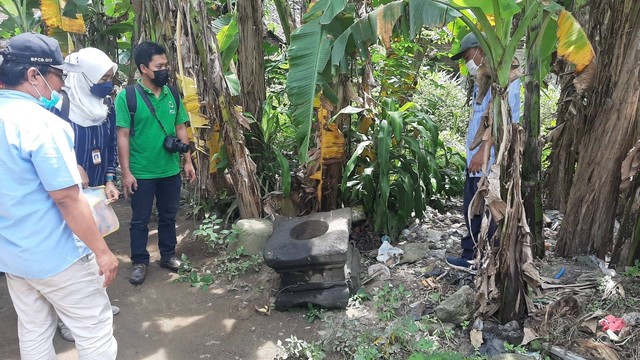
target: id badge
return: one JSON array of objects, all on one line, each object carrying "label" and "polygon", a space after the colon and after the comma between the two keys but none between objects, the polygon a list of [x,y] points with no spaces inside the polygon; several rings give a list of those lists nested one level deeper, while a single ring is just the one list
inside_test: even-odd
[{"label": "id badge", "polygon": [[94,165],[97,165],[101,163],[101,156],[100,149],[96,149],[92,150],[92,160]]}]

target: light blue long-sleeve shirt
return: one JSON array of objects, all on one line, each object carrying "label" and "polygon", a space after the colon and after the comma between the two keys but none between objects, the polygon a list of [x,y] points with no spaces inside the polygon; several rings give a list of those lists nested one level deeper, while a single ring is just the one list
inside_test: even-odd
[{"label": "light blue long-sleeve shirt", "polygon": [[[468,170],[472,158],[480,148],[479,146],[472,150],[469,149],[481,124],[483,115],[487,110],[491,97],[491,90],[488,91],[481,104],[476,104],[476,98],[478,94],[478,87],[476,83],[473,92],[473,112],[468,127],[466,143],[466,152],[467,168]],[[519,123],[520,117],[520,91],[521,83],[520,79],[516,79],[508,86],[508,99],[512,114],[512,121],[515,123]],[[495,163],[495,149],[493,145],[491,149],[491,154],[489,162],[489,169]],[[482,172],[474,174],[469,174],[470,177],[482,177]]]}]

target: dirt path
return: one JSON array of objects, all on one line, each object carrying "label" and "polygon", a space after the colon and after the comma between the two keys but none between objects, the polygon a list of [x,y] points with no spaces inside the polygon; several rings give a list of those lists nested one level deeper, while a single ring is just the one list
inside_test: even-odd
[{"label": "dirt path", "polygon": [[[242,290],[228,291],[224,283],[214,283],[207,293],[183,283],[172,283],[177,276],[160,267],[155,222],[150,225],[150,240],[151,262],[145,284],[133,287],[127,280],[130,271],[128,225],[130,210],[128,202],[122,200],[114,207],[121,221],[121,229],[107,238],[108,243],[121,262],[116,282],[107,289],[113,304],[121,307],[121,313],[114,317],[114,331],[119,347],[119,360],[163,359],[273,359],[277,351],[277,341],[286,339],[293,334],[303,339],[312,339],[318,336],[313,325],[307,324],[300,311],[286,312],[272,311],[270,316],[259,315],[253,306],[266,304],[274,273],[265,268],[261,273],[243,279]],[[0,358],[7,360],[19,360],[19,352],[15,314],[4,278],[0,276]],[[194,225],[193,221],[184,219],[178,222],[178,253],[185,251],[197,265],[204,260],[205,254],[201,245],[193,242],[190,235]],[[78,359],[74,344],[64,341],[57,332],[53,342],[60,360]]]}]

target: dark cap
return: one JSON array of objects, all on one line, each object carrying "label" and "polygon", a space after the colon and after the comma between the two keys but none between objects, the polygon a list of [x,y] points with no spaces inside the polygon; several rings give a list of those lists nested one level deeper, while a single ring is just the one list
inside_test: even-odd
[{"label": "dark cap", "polygon": [[5,49],[0,51],[0,57],[5,60],[22,64],[51,66],[69,72],[82,72],[82,67],[65,62],[59,45],[58,41],[50,37],[41,34],[33,33],[23,33],[10,38]]},{"label": "dark cap", "polygon": [[476,36],[472,33],[468,33],[462,40],[460,44],[460,48],[459,52],[451,56],[451,60],[457,60],[461,59],[465,51],[472,48],[479,47],[480,47],[480,44]]}]

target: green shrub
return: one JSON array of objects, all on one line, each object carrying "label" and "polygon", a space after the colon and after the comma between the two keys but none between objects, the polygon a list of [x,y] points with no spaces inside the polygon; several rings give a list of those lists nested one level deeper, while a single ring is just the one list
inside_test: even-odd
[{"label": "green shrub", "polygon": [[438,128],[424,112],[416,111],[414,103],[407,103],[401,107],[394,99],[387,98],[382,101],[382,108],[379,114],[371,114],[377,117],[365,134],[357,132],[355,122],[350,133],[353,152],[343,172],[342,191],[343,201],[350,206],[362,204],[373,223],[375,231],[387,234],[395,240],[412,217],[420,218],[428,205],[437,208],[442,208],[442,198],[461,194],[463,183],[464,157],[450,147],[446,146],[440,137]]}]

